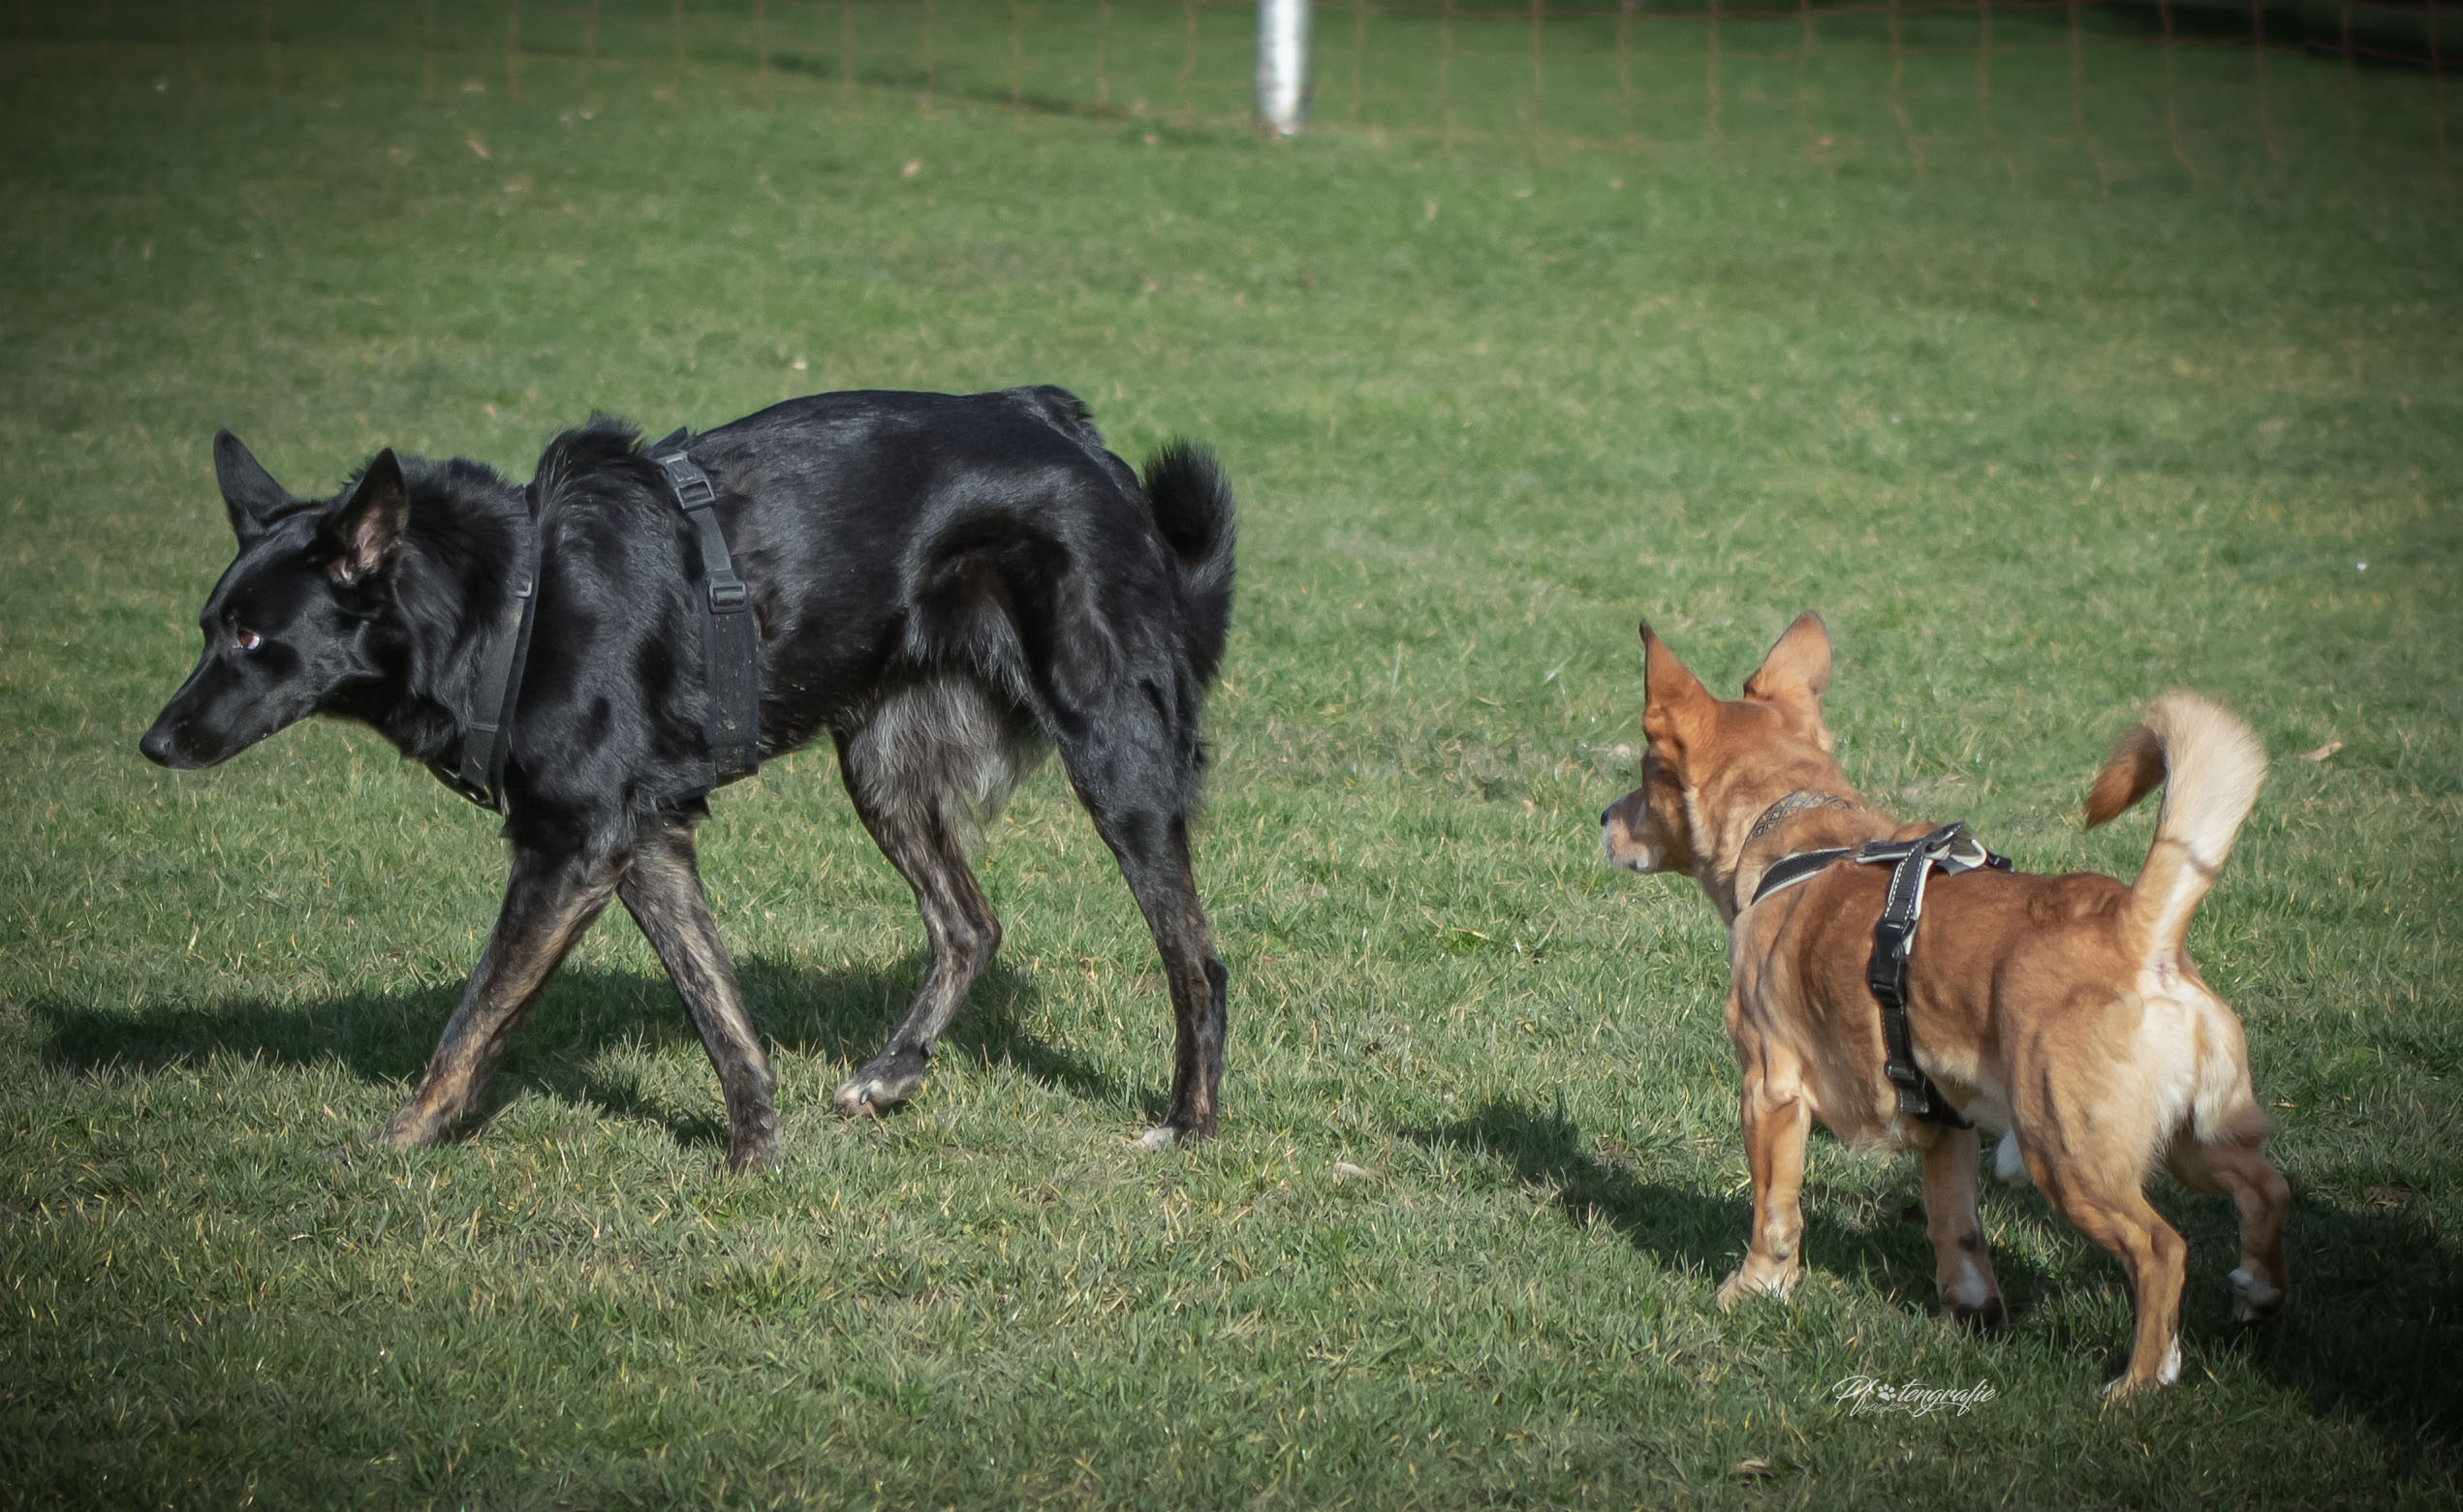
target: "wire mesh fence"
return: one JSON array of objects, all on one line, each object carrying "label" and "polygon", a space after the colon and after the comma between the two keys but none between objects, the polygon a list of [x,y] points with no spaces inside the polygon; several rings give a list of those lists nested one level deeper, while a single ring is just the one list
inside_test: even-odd
[{"label": "wire mesh fence", "polygon": [[[2104,186],[2154,164],[2190,176],[2235,157],[2281,161],[2316,143],[2411,158],[2447,194],[2453,191],[2446,67],[2463,42],[2462,0],[1765,0],[1747,6],[1713,0],[1319,0],[1314,13],[1312,129],[1437,147],[1613,154],[1637,165],[1681,156],[1891,165],[1917,177],[1954,161],[2011,173],[2060,161]],[[697,90],[764,102],[820,95],[865,107],[1119,119],[1155,132],[1241,129],[1253,122],[1257,8],[1253,0],[408,0],[392,4],[251,0],[118,0],[56,9],[17,0],[19,47],[108,47],[157,60],[193,85],[284,90],[339,54],[375,54],[430,96],[472,87],[591,106],[622,91],[678,102]]]}]

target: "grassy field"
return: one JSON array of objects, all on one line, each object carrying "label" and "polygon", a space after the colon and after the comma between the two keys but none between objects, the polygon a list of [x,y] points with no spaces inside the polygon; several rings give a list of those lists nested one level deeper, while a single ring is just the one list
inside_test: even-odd
[{"label": "grassy field", "polygon": [[[2463,1476],[2463,1034],[2456,991],[2463,830],[2463,224],[2431,161],[2372,135],[2435,109],[2427,77],[2377,75],[2351,133],[2339,75],[2278,61],[2283,162],[2252,134],[2191,135],[2197,187],[2160,126],[2079,146],[2044,136],[1932,151],[1920,183],[1886,131],[1871,151],[1596,152],[1540,135],[1458,143],[1340,120],[1289,143],[1161,110],[1044,108],[758,59],[528,64],[518,98],[479,42],[422,58],[410,9],[394,46],[261,48],[248,12],[182,46],[48,37],[0,53],[0,1505],[492,1506],[2451,1505]],[[449,1147],[393,1157],[371,1142],[433,1042],[493,913],[504,857],[486,819],[360,730],[303,725],[208,775],[155,771],[134,742],[196,654],[195,609],[230,554],[207,442],[228,424],[298,491],[324,491],[384,444],[527,471],[545,436],[603,406],[663,432],[826,386],[982,387],[1069,384],[1131,457],[1182,433],[1215,446],[1241,492],[1242,603],[1209,724],[1216,756],[1199,863],[1233,981],[1225,1137],[1157,1157],[1129,1145],[1161,1102],[1169,1024],[1153,953],[1107,855],[1051,770],[1023,791],[980,861],[1009,941],[916,1107],[874,1127],[831,1118],[826,1092],[882,1038],[920,970],[920,927],[815,751],[719,796],[702,843],[714,902],[781,1074],[782,1169],[727,1179],[717,1085],[652,954],[624,920],[590,935],[514,1045],[486,1125]],[[2225,1206],[2160,1189],[2193,1247],[2184,1381],[2149,1403],[2101,1406],[2127,1342],[2121,1272],[2020,1189],[1985,1206],[2015,1332],[1976,1342],[1935,1320],[1916,1166],[1814,1147],[1806,1282],[1793,1306],[1711,1307],[1746,1229],[1717,920],[1691,884],[1606,873],[1594,816],[1634,778],[1642,614],[1725,689],[1801,607],[1827,615],[1840,656],[1830,713],[1849,773],[1907,818],[1961,818],[2028,869],[2136,871],[2149,819],[2078,829],[2085,779],[2146,696],[2187,684],[2245,711],[2280,760],[2192,944],[2243,1019],[2295,1198],[2290,1320],[2253,1340],[2229,1325]],[[1992,1390],[1963,1416],[1851,1415],[1834,1394],[1851,1375]],[[2185,57],[2187,96],[2244,77],[2247,57]]]}]

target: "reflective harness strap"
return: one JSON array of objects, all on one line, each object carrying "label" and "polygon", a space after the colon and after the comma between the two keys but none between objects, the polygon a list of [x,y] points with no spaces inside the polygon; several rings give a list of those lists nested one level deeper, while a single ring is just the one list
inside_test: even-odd
[{"label": "reflective harness strap", "polygon": [[1981,847],[1961,823],[1951,823],[1909,842],[1870,842],[1855,849],[1828,849],[1790,854],[1764,871],[1752,902],[1805,880],[1844,858],[1862,864],[1887,864],[1892,868],[1884,908],[1874,929],[1874,946],[1867,965],[1867,984],[1880,1004],[1886,1044],[1885,1073],[1896,1091],[1899,1111],[1906,1116],[1963,1128],[1973,1126],[1950,1105],[1916,1060],[1906,1009],[1909,962],[1920,915],[1925,881],[1936,868],[1950,875],[1982,868],[2010,871],[2012,863]]},{"label": "reflective harness strap", "polygon": [[536,484],[524,488],[523,500],[530,526],[524,558],[515,571],[513,596],[499,611],[498,621],[483,661],[457,760],[429,762],[429,770],[452,790],[482,807],[502,812],[503,781],[509,756],[510,730],[518,697],[535,618],[541,548]]},{"label": "reflective harness strap", "polygon": [[1763,872],[1751,901],[1757,903],[1777,892],[1809,879],[1832,864],[1855,853],[1851,849],[1828,849],[1791,854],[1775,862]]},{"label": "reflective harness strap", "polygon": [[706,473],[691,460],[684,448],[687,432],[680,428],[643,453],[664,473],[671,496],[694,525],[705,588],[702,602],[707,702],[704,726],[712,787],[747,777],[758,771],[760,682],[758,633],[746,585],[736,573],[714,509],[715,490]]}]

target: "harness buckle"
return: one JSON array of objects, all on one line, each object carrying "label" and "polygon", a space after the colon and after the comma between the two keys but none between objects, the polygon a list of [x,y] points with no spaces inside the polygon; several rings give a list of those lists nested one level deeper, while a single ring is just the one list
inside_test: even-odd
[{"label": "harness buckle", "polygon": [[748,594],[746,585],[739,579],[732,578],[709,582],[707,589],[708,601],[713,613],[724,613],[739,610],[746,604]]},{"label": "harness buckle", "polygon": [[652,459],[666,475],[679,506],[688,512],[710,506],[715,500],[715,488],[706,475],[681,450],[655,455]]},{"label": "harness buckle", "polygon": [[1881,1002],[1889,1006],[1899,1006],[1905,1004],[1909,955],[1916,927],[1916,920],[1885,916],[1877,920],[1874,930],[1874,949],[1868,960],[1867,986]]}]

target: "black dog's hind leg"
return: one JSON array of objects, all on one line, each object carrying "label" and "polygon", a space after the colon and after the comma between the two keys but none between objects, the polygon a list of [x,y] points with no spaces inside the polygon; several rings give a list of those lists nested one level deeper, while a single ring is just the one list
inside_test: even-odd
[{"label": "black dog's hind leg", "polygon": [[734,974],[709,910],[698,874],[695,845],[689,824],[673,818],[641,840],[616,892],[652,944],[682,996],[701,1039],[720,1078],[730,1116],[729,1166],[738,1172],[770,1164],[778,1149],[773,1074],[747,1019]]},{"label": "black dog's hind leg", "polygon": [[1141,1140],[1151,1148],[1215,1135],[1227,1017],[1227,972],[1214,952],[1192,866],[1186,818],[1196,756],[1194,738],[1178,742],[1163,720],[1140,710],[1116,708],[1078,723],[1076,732],[1058,741],[1074,786],[1103,838],[1113,851],[1161,954],[1175,1016],[1173,1073],[1166,1120]]},{"label": "black dog's hind leg", "polygon": [[390,1148],[401,1150],[435,1142],[466,1110],[497,1062],[513,1031],[570,948],[610,899],[623,866],[622,858],[546,857],[517,850],[502,909],[483,954],[417,1088],[381,1136]]},{"label": "black dog's hind leg", "polygon": [[945,785],[921,781],[895,769],[896,756],[867,738],[869,730],[842,746],[842,773],[862,820],[880,848],[911,886],[926,930],[930,962],[908,1013],[887,1045],[835,1091],[834,1105],[845,1116],[873,1115],[911,1098],[925,1080],[934,1045],[1001,944],[1002,931],[966,861],[955,806],[959,797]]},{"label": "black dog's hind leg", "polygon": [[1175,1033],[1171,1090],[1164,1124],[1149,1131],[1140,1142],[1159,1149],[1180,1140],[1210,1138],[1216,1133],[1227,1020],[1228,973],[1213,950],[1210,933],[1197,891],[1184,814],[1146,811],[1118,816],[1088,802],[1099,831],[1113,849],[1162,956],[1174,1013]]}]

